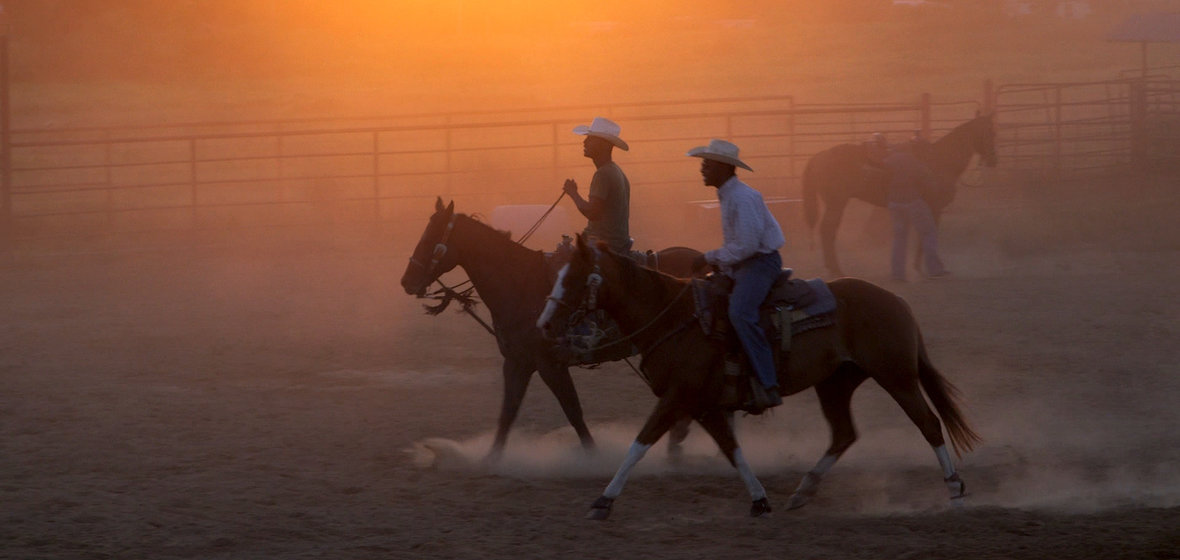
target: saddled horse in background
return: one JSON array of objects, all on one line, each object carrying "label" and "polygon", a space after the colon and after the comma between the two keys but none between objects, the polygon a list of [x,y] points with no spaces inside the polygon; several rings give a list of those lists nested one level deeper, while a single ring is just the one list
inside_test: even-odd
[{"label": "saddled horse in background", "polygon": [[[537,325],[551,338],[558,338],[571,313],[591,301],[615,318],[624,334],[631,337],[643,355],[642,369],[659,400],[611,482],[586,517],[604,520],[622,489],[631,470],[653,444],[679,420],[693,418],[711,435],[731,464],[737,468],[753,500],[751,515],[760,516],[771,510],[765,491],[742,455],[734,434],[731,412],[722,404],[726,344],[712,339],[699,326],[689,282],[634,265],[626,258],[607,251],[604,244],[592,249],[579,236],[574,257],[562,271]],[[797,486],[787,508],[801,507],[816,490],[821,477],[857,439],[849,405],[854,391],[866,379],[874,379],[899,404],[934,449],[953,501],[964,497],[964,484],[955,470],[943,439],[943,423],[956,453],[970,449],[980,440],[964,420],[957,403],[957,391],[931,364],[918,326],[906,301],[874,284],[854,278],[841,278],[828,284],[838,303],[833,325],[802,332],[792,341],[787,367],[778,371],[780,391],[790,395],[814,386],[831,431],[831,443],[825,454]],[[937,412],[932,411],[923,396],[923,390]]]},{"label": "saddled horse in background", "polygon": [[[818,153],[809,160],[802,177],[802,193],[806,223],[809,229],[815,228],[818,221],[825,268],[835,276],[843,276],[836,254],[835,243],[837,231],[848,201],[854,198],[863,200],[879,207],[886,207],[887,174],[867,172],[869,162],[864,144],[842,144]],[[995,131],[992,115],[982,115],[958,126],[933,143],[913,143],[914,154],[928,165],[937,177],[939,186],[937,190],[922,195],[932,212],[937,223],[943,210],[953,201],[959,179],[975,154],[980,154],[984,165],[996,166]],[[823,201],[823,216],[819,217],[819,198]],[[920,262],[920,252],[914,262]]]},{"label": "saddled horse in background", "polygon": [[[531,250],[511,240],[508,233],[497,230],[467,215],[454,212],[454,201],[444,207],[440,197],[400,282],[408,294],[422,296],[428,287],[442,275],[458,266],[466,271],[475,290],[490,312],[495,336],[504,361],[502,367],[504,390],[501,411],[493,444],[487,459],[494,460],[503,452],[509,430],[517,415],[533,372],[537,372],[558,400],[569,422],[586,448],[593,448],[594,442],[584,421],[581,405],[569,371],[570,357],[556,345],[542,337],[535,324],[552,286],[552,275],[541,251]],[[679,276],[691,276],[693,260],[701,253],[690,248],[674,247],[656,253],[660,270]],[[683,440],[687,433],[687,422],[676,431],[676,439]]]}]

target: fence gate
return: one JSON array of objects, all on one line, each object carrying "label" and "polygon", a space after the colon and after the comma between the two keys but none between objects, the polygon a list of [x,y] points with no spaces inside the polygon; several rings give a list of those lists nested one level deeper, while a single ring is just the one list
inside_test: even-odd
[{"label": "fence gate", "polygon": [[1082,83],[1008,84],[996,88],[994,105],[998,126],[997,150],[1005,168],[1046,177],[1058,177],[1129,164],[1142,169],[1176,163],[1180,146],[1180,80],[1149,78]]}]

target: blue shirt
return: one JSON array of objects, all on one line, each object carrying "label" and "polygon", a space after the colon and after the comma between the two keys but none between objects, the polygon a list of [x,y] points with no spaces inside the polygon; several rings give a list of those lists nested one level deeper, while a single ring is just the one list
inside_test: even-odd
[{"label": "blue shirt", "polygon": [[717,191],[719,199],[724,243],[722,247],[705,253],[706,261],[720,267],[723,272],[728,273],[732,271],[733,266],[757,254],[775,252],[785,244],[785,237],[777,220],[771,213],[759,192],[733,176],[728,179]]},{"label": "blue shirt", "polygon": [[899,151],[892,151],[883,159],[883,163],[890,168],[892,173],[889,181],[887,197],[888,202],[908,203],[921,198],[922,193],[936,190],[937,184],[933,173],[927,165],[911,153]]}]

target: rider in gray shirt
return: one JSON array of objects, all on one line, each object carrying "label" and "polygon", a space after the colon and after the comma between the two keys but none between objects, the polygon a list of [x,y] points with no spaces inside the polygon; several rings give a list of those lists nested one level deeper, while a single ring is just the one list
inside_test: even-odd
[{"label": "rider in gray shirt", "polygon": [[629,204],[630,184],[622,170],[612,159],[613,147],[629,150],[627,144],[619,138],[620,126],[609,120],[598,116],[589,126],[581,125],[574,129],[574,134],[585,135],[584,156],[591,159],[597,167],[592,179],[588,198],[583,198],[579,193],[576,181],[567,178],[563,186],[564,192],[570,196],[581,214],[589,221],[582,235],[598,240],[605,241],[611,250],[625,255],[631,248],[631,240],[629,232]]}]

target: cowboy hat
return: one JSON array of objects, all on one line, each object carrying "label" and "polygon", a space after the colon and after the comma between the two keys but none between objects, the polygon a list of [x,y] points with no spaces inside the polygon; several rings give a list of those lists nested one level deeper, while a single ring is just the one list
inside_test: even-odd
[{"label": "cowboy hat", "polygon": [[689,150],[686,155],[693,157],[698,157],[713,160],[743,168],[750,171],[754,170],[739,159],[739,148],[734,144],[724,140],[716,139],[712,139],[708,145],[695,147]]},{"label": "cowboy hat", "polygon": [[629,150],[628,144],[618,137],[621,129],[619,125],[608,119],[600,117],[596,117],[589,126],[585,125],[578,125],[573,130],[574,133],[580,135],[588,135],[602,138],[625,151]]}]

